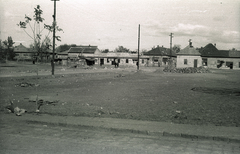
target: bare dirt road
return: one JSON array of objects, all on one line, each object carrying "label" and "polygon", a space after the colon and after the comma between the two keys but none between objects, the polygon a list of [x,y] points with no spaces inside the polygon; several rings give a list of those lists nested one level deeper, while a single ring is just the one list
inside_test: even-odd
[{"label": "bare dirt road", "polygon": [[239,144],[235,143],[230,143],[218,141],[198,140],[194,140],[181,138],[167,137],[157,137],[140,134],[136,134],[119,132],[109,131],[101,129],[78,127],[77,128],[71,127],[65,127],[49,125],[26,123],[10,123],[3,120],[0,126],[0,153],[5,154],[9,153],[14,154],[38,154],[42,153],[47,154],[60,153],[64,154],[67,153],[71,154],[88,153],[96,153],[100,154],[113,153],[119,154],[126,153],[146,153],[153,154],[184,153],[182,154],[191,153],[197,154],[220,153],[230,153],[232,154],[240,152]]}]

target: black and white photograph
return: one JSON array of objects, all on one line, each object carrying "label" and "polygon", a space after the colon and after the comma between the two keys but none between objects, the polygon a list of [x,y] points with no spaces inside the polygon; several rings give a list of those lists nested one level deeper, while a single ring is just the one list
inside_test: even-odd
[{"label": "black and white photograph", "polygon": [[176,154],[240,154],[240,0],[0,0],[0,154],[7,154]]}]

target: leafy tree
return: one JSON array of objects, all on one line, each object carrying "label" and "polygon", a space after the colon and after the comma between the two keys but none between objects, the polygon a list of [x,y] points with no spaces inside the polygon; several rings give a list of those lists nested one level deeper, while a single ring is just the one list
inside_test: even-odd
[{"label": "leafy tree", "polygon": [[129,52],[130,50],[122,46],[118,46],[119,47],[114,50],[116,52]]},{"label": "leafy tree", "polygon": [[108,53],[109,51],[109,49],[105,49],[105,50],[100,51],[103,53]]},{"label": "leafy tree", "polygon": [[16,42],[13,42],[13,40],[11,36],[9,36],[7,40],[3,41],[3,44],[5,48],[5,51],[3,52],[4,54],[5,59],[6,57],[6,62],[9,58],[9,60],[13,60],[13,59],[15,55],[13,51],[14,49],[13,48],[13,44]]},{"label": "leafy tree", "polygon": [[[52,31],[53,33],[54,26],[56,31],[63,31],[62,29],[58,27],[56,22],[53,22],[52,25],[50,25],[44,24],[43,28],[41,28],[41,24],[43,24],[44,18],[42,18],[43,11],[41,10],[40,5],[36,5],[38,6],[35,9],[34,7],[34,12],[33,19],[26,15],[25,16],[25,21],[20,21],[17,25],[24,30],[25,33],[32,39],[33,39],[33,46],[34,50],[41,59],[42,61],[43,56],[43,52],[46,52],[46,46],[51,45],[49,35]],[[43,30],[45,29],[48,31],[46,37],[45,35],[45,39],[42,40]],[[27,27],[28,26],[30,27],[31,35],[30,33],[26,31]],[[58,41],[62,41],[59,39],[62,37],[58,36],[55,36]]]},{"label": "leafy tree", "polygon": [[176,52],[176,53],[180,52],[181,48],[181,45],[174,45],[172,49],[174,49],[172,50]]},{"label": "leafy tree", "polygon": [[62,52],[68,50],[72,47],[77,47],[77,45],[75,44],[67,45],[69,44],[65,44],[58,46],[56,49],[57,52]]}]

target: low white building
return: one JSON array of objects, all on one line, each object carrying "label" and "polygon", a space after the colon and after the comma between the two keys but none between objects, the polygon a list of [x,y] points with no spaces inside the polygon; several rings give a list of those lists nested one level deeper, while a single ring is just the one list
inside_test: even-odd
[{"label": "low white building", "polygon": [[177,60],[176,67],[179,68],[194,67],[198,67],[202,66],[202,61],[201,54],[192,46],[192,42],[190,42],[188,46],[181,50],[177,54]]}]

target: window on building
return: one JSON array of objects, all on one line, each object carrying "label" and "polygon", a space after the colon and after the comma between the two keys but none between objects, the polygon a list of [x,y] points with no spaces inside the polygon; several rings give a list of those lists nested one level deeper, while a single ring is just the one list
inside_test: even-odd
[{"label": "window on building", "polygon": [[187,59],[184,59],[184,65],[187,65]]},{"label": "window on building", "polygon": [[144,59],[142,59],[142,64],[144,64]]},{"label": "window on building", "polygon": [[129,63],[129,61],[130,60],[126,59],[126,63]]},{"label": "window on building", "polygon": [[109,63],[110,62],[108,58],[107,59],[107,63]]},{"label": "window on building", "polygon": [[207,66],[207,58],[203,58],[202,61],[203,66]]}]

